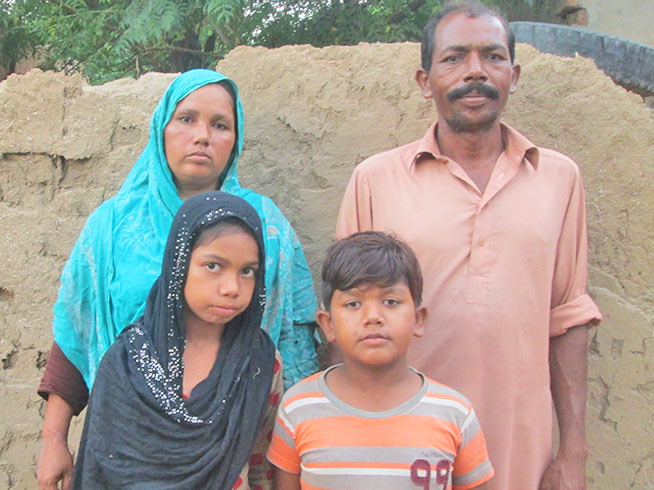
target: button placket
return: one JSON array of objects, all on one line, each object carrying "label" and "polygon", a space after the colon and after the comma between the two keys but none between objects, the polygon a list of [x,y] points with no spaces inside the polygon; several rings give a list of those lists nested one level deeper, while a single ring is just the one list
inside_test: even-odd
[{"label": "button placket", "polygon": [[473,225],[472,241],[470,249],[470,259],[468,273],[468,283],[467,302],[483,304],[487,303],[488,289],[488,280],[489,272],[488,267],[490,250],[488,246],[488,241],[491,229],[491,216],[486,204],[480,201],[480,207],[477,211]]}]

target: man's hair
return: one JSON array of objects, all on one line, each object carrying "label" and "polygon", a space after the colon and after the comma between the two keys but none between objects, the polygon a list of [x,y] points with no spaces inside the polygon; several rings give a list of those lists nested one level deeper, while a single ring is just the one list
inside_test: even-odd
[{"label": "man's hair", "polygon": [[487,15],[497,18],[501,23],[507,35],[508,46],[511,64],[515,57],[515,36],[508,23],[501,13],[497,8],[485,5],[475,0],[448,1],[439,12],[428,21],[423,31],[423,36],[421,46],[421,56],[423,69],[428,72],[431,68],[433,53],[435,45],[435,32],[438,25],[443,19],[451,14],[460,12],[472,18],[476,18]]},{"label": "man's hair", "polygon": [[322,270],[322,298],[324,307],[329,311],[332,297],[335,290],[344,291],[364,285],[373,285],[381,287],[388,287],[400,282],[404,283],[408,286],[415,306],[419,306],[422,300],[423,280],[419,263],[412,249],[402,241],[390,235],[379,232],[370,231],[356,233],[333,244],[329,247]]}]

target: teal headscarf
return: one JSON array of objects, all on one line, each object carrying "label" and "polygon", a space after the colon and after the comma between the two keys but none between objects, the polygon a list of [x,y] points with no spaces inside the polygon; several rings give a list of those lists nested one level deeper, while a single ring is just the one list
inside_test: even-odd
[{"label": "teal headscarf", "polygon": [[183,73],[171,83],[155,110],[150,126],[150,138],[144,150],[116,195],[99,206],[89,217],[62,272],[58,298],[54,308],[53,332],[55,341],[66,356],[77,368],[90,388],[93,383],[98,365],[103,355],[121,331],[143,314],[147,294],[160,272],[166,240],[175,213],[182,204],[165,156],[163,132],[178,103],[192,92],[209,83],[229,83],[236,95],[237,141],[219,189],[241,197],[255,208],[262,221],[266,256],[266,290],[267,300],[262,324],[283,356],[285,385],[289,386],[316,371],[318,366],[313,337],[316,303],[310,271],[300,244],[292,227],[276,205],[268,198],[240,186],[238,179],[238,160],[243,149],[244,122],[242,106],[235,83],[216,71],[197,69]]}]

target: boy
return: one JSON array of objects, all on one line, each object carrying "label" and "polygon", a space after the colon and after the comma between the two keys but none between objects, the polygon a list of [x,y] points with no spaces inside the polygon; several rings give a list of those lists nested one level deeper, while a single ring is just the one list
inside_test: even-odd
[{"label": "boy", "polygon": [[268,458],[277,467],[276,476],[277,489],[284,490],[331,489],[335,490],[482,489],[494,473],[487,456],[484,437],[472,408],[467,400],[457,392],[427,378],[407,365],[407,351],[413,337],[421,337],[427,312],[421,305],[422,277],[416,257],[406,244],[388,235],[377,232],[355,233],[329,247],[322,273],[324,310],[318,311],[317,320],[329,341],[337,345],[343,356],[343,362],[300,382],[286,393],[280,406]]}]

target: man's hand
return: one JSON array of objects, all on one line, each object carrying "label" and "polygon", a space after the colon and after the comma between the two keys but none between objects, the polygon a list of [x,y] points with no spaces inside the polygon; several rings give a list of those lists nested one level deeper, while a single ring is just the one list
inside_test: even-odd
[{"label": "man's hand", "polygon": [[567,458],[559,455],[549,466],[544,473],[539,490],[586,490],[585,473],[585,455],[580,455],[575,458]]},{"label": "man's hand", "polygon": [[[59,487],[62,490],[70,490],[72,484],[72,480],[74,468],[73,458],[66,441],[56,437],[43,439],[43,444],[37,468],[37,477],[39,490],[57,490]],[[61,481],[61,487],[57,486]]]}]

